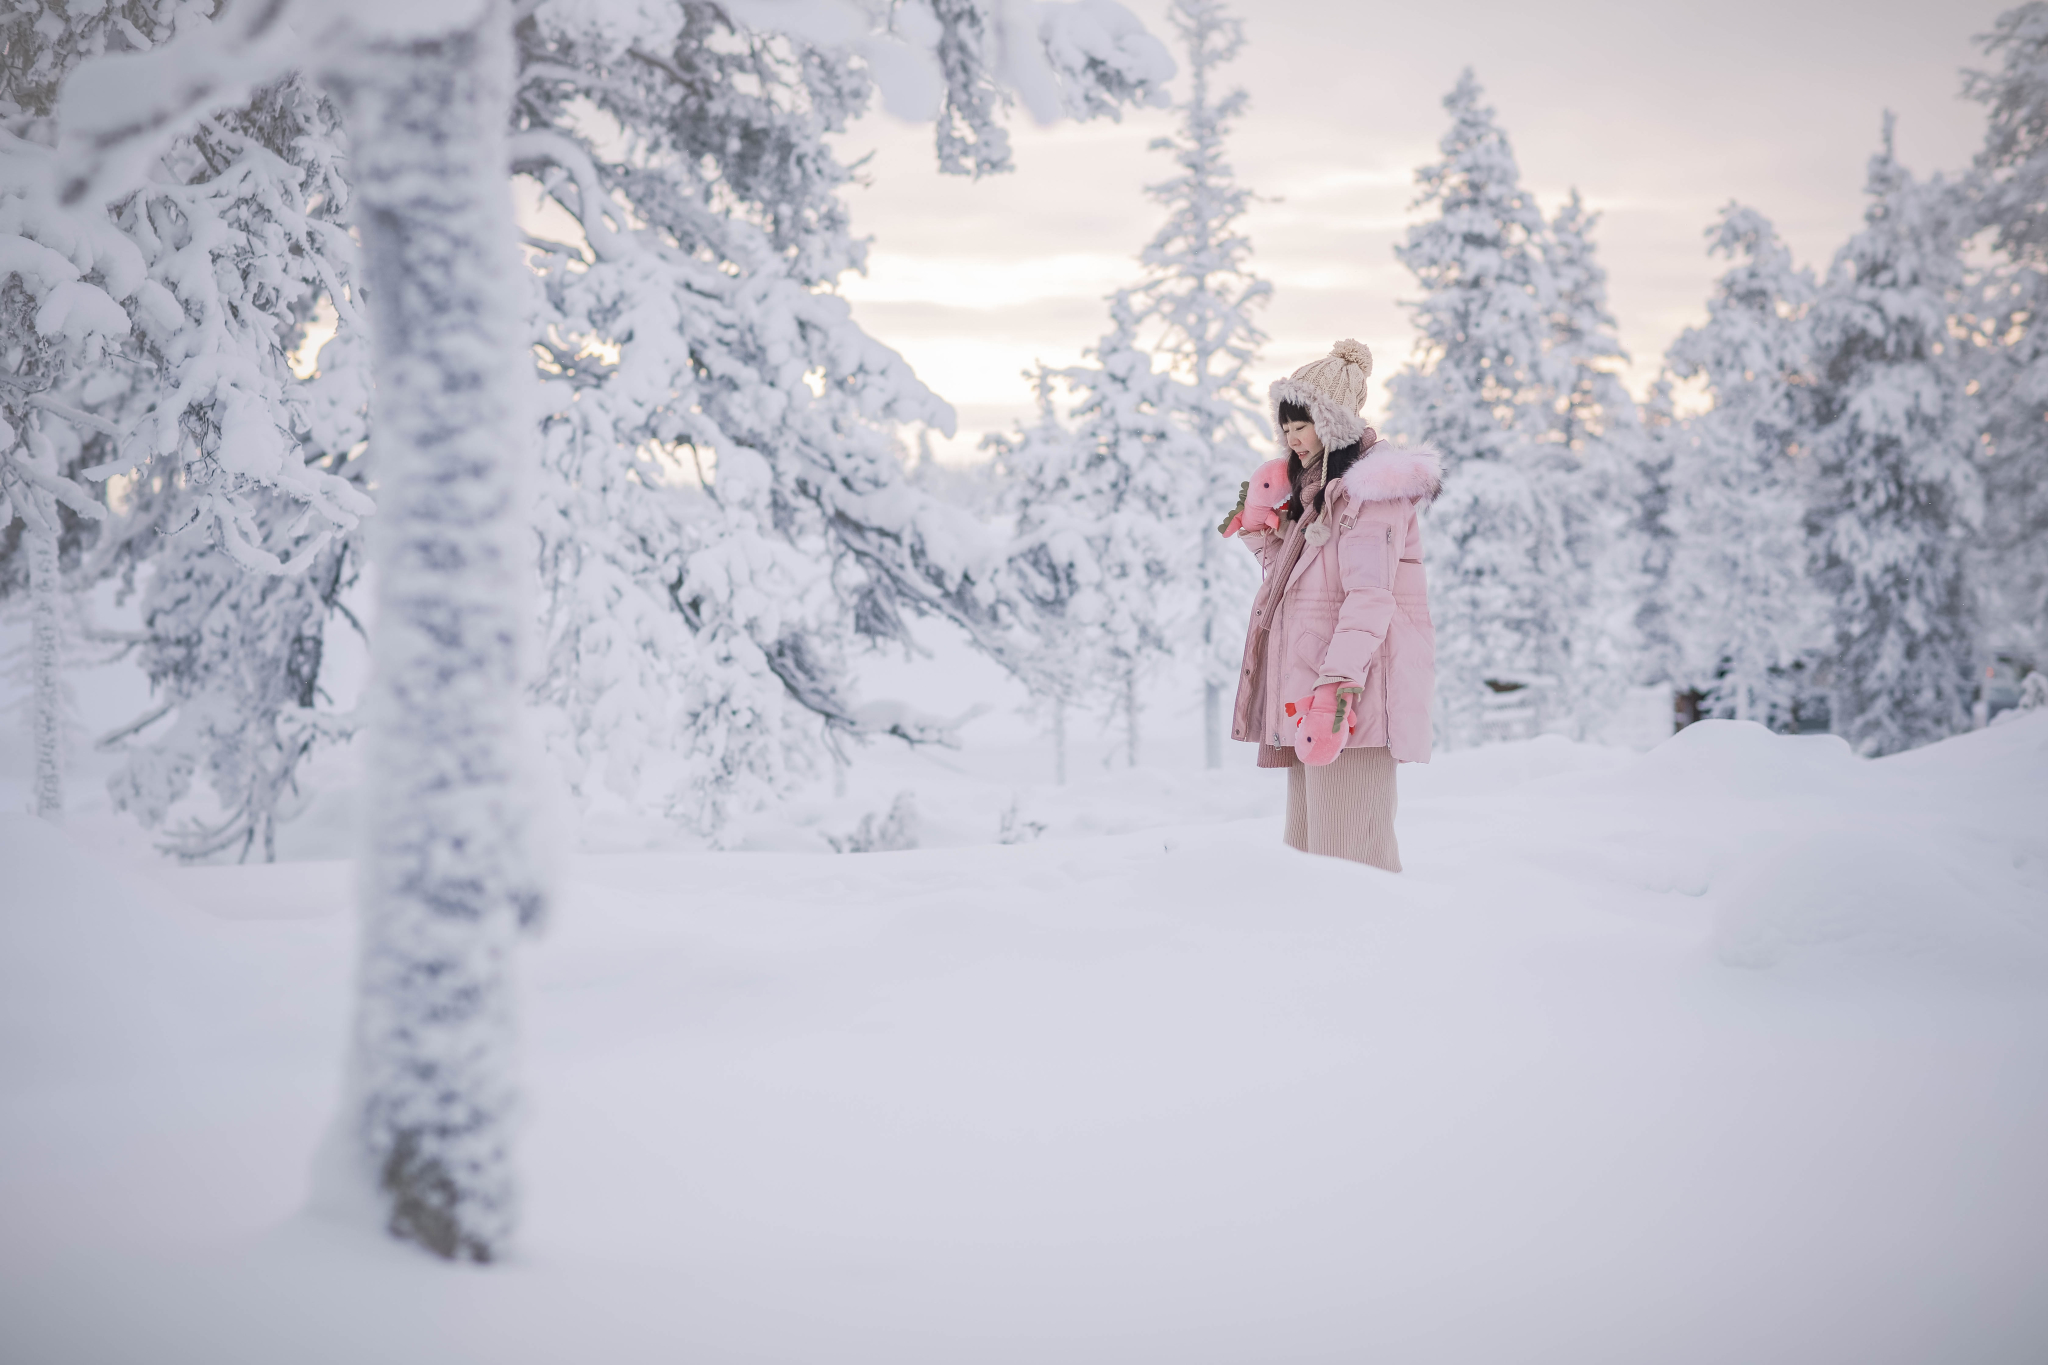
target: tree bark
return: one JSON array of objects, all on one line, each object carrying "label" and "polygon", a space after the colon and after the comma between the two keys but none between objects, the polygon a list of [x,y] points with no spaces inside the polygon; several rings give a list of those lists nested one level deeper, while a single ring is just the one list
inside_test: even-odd
[{"label": "tree bark", "polygon": [[365,249],[373,339],[378,512],[370,527],[378,576],[364,848],[358,890],[362,930],[346,1134],[392,1234],[452,1260],[494,1261],[505,1251],[516,1217],[511,1137],[516,1105],[512,955],[520,924],[539,921],[546,890],[527,853],[528,817],[518,734],[526,584],[532,575],[521,537],[530,432],[521,419],[518,292],[506,140],[513,61],[507,9],[492,3],[471,26],[425,38],[368,40],[342,54],[324,75],[345,109],[355,163],[356,215]]}]

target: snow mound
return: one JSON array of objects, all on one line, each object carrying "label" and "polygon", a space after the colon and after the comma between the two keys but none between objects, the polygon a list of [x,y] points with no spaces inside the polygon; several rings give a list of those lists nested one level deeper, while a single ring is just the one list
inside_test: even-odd
[{"label": "snow mound", "polygon": [[1970,977],[2048,981],[2048,837],[2040,813],[2048,810],[2048,726],[2037,722],[1962,737],[1890,759],[1866,763],[1833,736],[1783,737],[1737,722],[1709,722],[1689,728],[1650,754],[1616,785],[1681,804],[1720,859],[1708,893],[1716,911],[1711,942],[1720,961],[1731,966],[1766,969],[1825,957],[1839,965],[1907,964]]},{"label": "snow mound", "polygon": [[1550,739],[1453,753],[1420,775],[1403,770],[1402,841],[1412,879],[1446,879],[1461,898],[1567,899],[1696,926],[1713,958],[1729,967],[1860,974],[2048,986],[2048,798],[2048,723],[2030,719],[1877,761],[1863,760],[1835,736],[1783,736],[1743,721],[1697,723],[1643,755]]},{"label": "snow mound", "polygon": [[1742,862],[1716,891],[1715,949],[1721,961],[1736,967],[1773,968],[1803,955],[1829,954],[1852,960],[1901,959],[1975,975],[2048,979],[2048,898],[2037,881],[2029,887],[2022,863],[2002,870],[1994,859],[1960,859],[1947,849],[1927,847],[1928,824],[1896,819],[1882,825],[1812,831],[1775,840]]}]

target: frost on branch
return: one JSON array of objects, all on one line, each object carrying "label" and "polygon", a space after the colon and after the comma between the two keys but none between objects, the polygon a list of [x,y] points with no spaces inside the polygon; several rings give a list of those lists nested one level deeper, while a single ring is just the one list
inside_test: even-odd
[{"label": "frost on branch", "polygon": [[1076,118],[1117,117],[1125,104],[1161,103],[1175,66],[1166,51],[1124,7],[1109,0],[1076,0],[1072,3],[1032,3],[1028,0],[928,0],[896,9],[890,18],[894,28],[928,42],[940,68],[944,94],[935,122],[938,166],[943,173],[977,176],[1011,170],[1013,159],[1001,115],[1014,96],[1042,124],[1064,115]]}]

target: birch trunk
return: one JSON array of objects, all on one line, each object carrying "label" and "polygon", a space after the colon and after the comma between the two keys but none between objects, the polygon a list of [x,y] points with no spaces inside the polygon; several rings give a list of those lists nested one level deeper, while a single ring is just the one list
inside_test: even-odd
[{"label": "birch trunk", "polygon": [[528,820],[517,736],[528,561],[520,536],[529,432],[519,417],[520,337],[506,140],[513,63],[507,10],[493,3],[469,26],[425,38],[369,40],[341,55],[325,76],[342,101],[351,136],[373,332],[378,510],[371,532],[378,577],[365,843],[358,886],[361,938],[350,1090],[338,1138],[353,1150],[357,1175],[373,1183],[387,1231],[452,1260],[495,1261],[505,1250],[516,1220],[512,1135],[516,1104],[512,954],[520,925],[538,920],[546,891],[525,853]]}]

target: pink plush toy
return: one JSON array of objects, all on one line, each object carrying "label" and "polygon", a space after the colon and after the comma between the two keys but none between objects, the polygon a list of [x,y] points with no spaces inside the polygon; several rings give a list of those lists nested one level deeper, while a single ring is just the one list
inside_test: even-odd
[{"label": "pink plush toy", "polygon": [[1294,745],[1297,757],[1307,766],[1322,766],[1333,762],[1344,747],[1357,723],[1358,688],[1343,688],[1351,695],[1339,698],[1340,684],[1328,683],[1320,686],[1308,697],[1285,705],[1285,712],[1294,719],[1296,730]]},{"label": "pink plush toy", "polygon": [[1264,463],[1256,469],[1248,483],[1242,508],[1219,529],[1226,538],[1243,530],[1270,529],[1279,526],[1279,509],[1291,501],[1293,493],[1287,470],[1287,461],[1284,457]]}]

